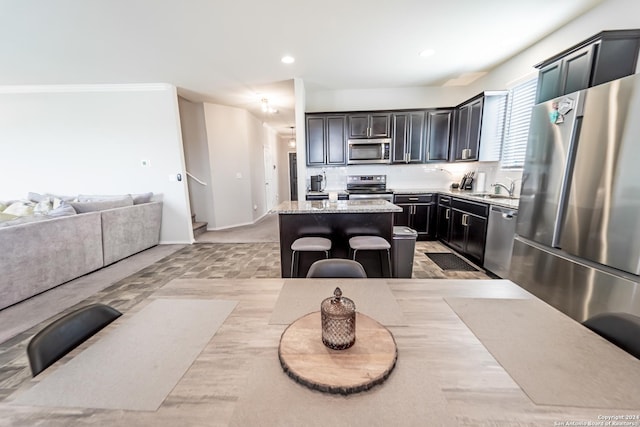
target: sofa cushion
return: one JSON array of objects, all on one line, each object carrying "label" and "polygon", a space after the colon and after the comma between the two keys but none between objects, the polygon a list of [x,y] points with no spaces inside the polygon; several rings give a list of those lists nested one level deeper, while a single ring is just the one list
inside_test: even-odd
[{"label": "sofa cushion", "polygon": [[35,205],[33,203],[24,201],[19,201],[13,203],[9,206],[3,210],[3,213],[8,214],[19,216],[29,216],[33,214],[34,208]]},{"label": "sofa cushion", "polygon": [[127,194],[113,195],[88,195],[80,194],[75,201],[80,202],[84,202],[105,201],[118,200],[126,198],[131,195]]},{"label": "sofa cushion", "polygon": [[9,214],[2,212],[0,212],[0,222],[10,221],[15,219],[19,217],[16,215]]},{"label": "sofa cushion", "polygon": [[135,205],[139,204],[148,203],[150,202],[153,196],[153,192],[149,192],[147,193],[135,194],[131,194],[131,195],[133,199],[133,204]]},{"label": "sofa cushion", "polygon": [[52,202],[48,199],[50,198],[46,198],[36,204],[33,209],[33,213],[36,215],[45,215],[50,211],[52,210]]},{"label": "sofa cushion", "polygon": [[133,204],[133,200],[131,196],[126,196],[120,199],[105,200],[101,200],[82,202],[68,202],[74,209],[78,214],[83,213],[117,208],[121,207],[132,206]]},{"label": "sofa cushion", "polygon": [[55,218],[64,216],[75,215],[76,213],[75,209],[67,202],[61,200],[56,207],[47,212],[47,216]]}]

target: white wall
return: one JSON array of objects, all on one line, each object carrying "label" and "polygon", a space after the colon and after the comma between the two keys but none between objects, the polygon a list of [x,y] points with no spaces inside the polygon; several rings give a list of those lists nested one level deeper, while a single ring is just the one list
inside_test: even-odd
[{"label": "white wall", "polygon": [[[185,175],[177,96],[175,87],[164,84],[139,84],[133,85],[15,86],[0,86],[0,199],[26,198],[28,191],[68,195],[85,194],[116,194],[152,192],[162,195],[164,201],[161,243],[190,243],[192,239],[186,181],[170,181],[168,176]],[[149,161],[150,167],[141,167],[141,160]]]},{"label": "white wall", "polygon": [[247,138],[247,119],[250,113],[241,109],[214,104],[204,103],[204,109],[209,151],[209,160],[211,167],[211,177],[210,182],[213,199],[213,213],[210,217],[208,228],[213,230],[252,222],[251,179],[249,156],[249,142]]},{"label": "white wall", "polygon": [[[210,192],[213,202],[212,211],[207,215],[208,229],[213,230],[238,226],[252,223],[267,213],[267,192],[265,184],[265,163],[264,156],[265,150],[269,150],[274,158],[278,158],[275,149],[276,133],[273,129],[263,126],[262,122],[245,110],[237,108],[207,103],[203,103],[204,117],[207,139],[207,151],[200,147],[200,155],[207,157],[210,168]],[[275,179],[273,192],[277,192],[278,185]]]},{"label": "white wall", "polygon": [[186,170],[194,176],[208,185],[203,185],[188,176],[187,180],[191,212],[196,215],[196,220],[208,222],[213,219],[208,216],[213,214],[213,197],[209,183],[211,176],[211,170],[209,160],[209,153],[203,103],[193,103],[179,96],[179,102],[182,134],[185,154]]},{"label": "white wall", "polygon": [[319,90],[313,91],[306,89],[306,112],[323,112],[398,109],[419,108],[452,107],[467,99],[465,88],[451,87],[412,87],[410,88],[391,88],[360,90]]},{"label": "white wall", "polygon": [[637,0],[607,0],[582,16],[568,23],[558,30],[493,70],[489,74],[478,80],[470,87],[471,93],[477,93],[486,88],[504,88],[508,83],[536,70],[535,65],[588,38],[604,30],[629,29],[640,28],[640,6]]}]

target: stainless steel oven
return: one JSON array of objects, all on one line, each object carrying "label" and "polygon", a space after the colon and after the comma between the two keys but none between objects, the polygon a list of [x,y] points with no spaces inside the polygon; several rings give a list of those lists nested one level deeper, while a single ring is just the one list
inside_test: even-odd
[{"label": "stainless steel oven", "polygon": [[352,139],[348,140],[348,164],[364,164],[387,163],[391,163],[390,156],[391,138],[382,138],[380,139]]},{"label": "stainless steel oven", "polygon": [[380,199],[393,202],[393,191],[386,189],[386,175],[349,175],[347,178],[347,192],[349,195],[349,200],[373,200]]}]

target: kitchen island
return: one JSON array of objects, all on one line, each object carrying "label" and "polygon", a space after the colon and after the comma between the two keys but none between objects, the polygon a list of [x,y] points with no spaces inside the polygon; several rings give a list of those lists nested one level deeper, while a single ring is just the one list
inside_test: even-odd
[{"label": "kitchen island", "polygon": [[[383,200],[340,200],[335,202],[323,201],[285,201],[272,210],[279,215],[279,228],[281,267],[281,273],[284,278],[291,277],[291,244],[299,237],[325,237],[332,241],[331,258],[349,258],[349,238],[361,235],[375,235],[386,239],[389,243],[393,245],[393,214],[402,211],[400,207]],[[382,264],[378,253],[366,251],[358,254],[358,261],[362,263],[370,277],[381,277],[388,273]],[[308,253],[300,253],[298,271],[303,277],[313,262],[324,257],[322,252],[312,252]]]}]

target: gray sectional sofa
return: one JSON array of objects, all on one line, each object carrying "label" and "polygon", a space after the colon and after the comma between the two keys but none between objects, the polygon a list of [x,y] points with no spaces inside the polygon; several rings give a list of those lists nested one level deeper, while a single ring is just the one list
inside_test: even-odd
[{"label": "gray sectional sofa", "polygon": [[4,308],[78,277],[96,270],[158,244],[162,215],[162,201],[151,202],[110,209],[85,212],[74,215],[19,224],[0,228],[0,309]]}]

